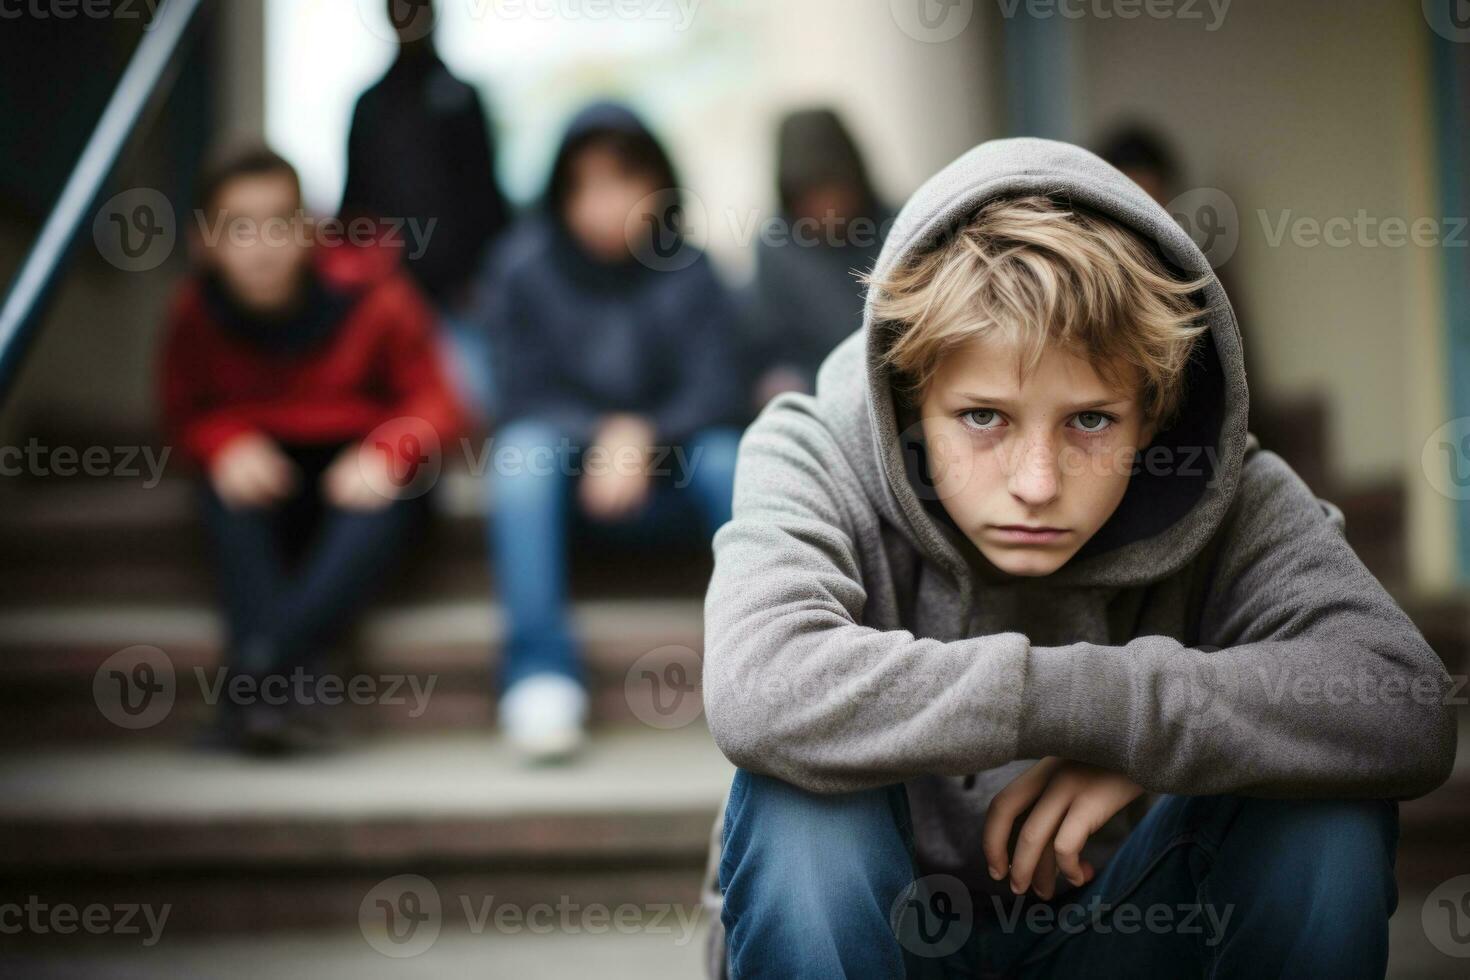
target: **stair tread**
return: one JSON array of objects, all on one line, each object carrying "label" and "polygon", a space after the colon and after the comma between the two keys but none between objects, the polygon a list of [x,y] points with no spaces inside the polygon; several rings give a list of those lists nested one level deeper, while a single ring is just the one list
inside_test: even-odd
[{"label": "stair tread", "polygon": [[[146,736],[159,739],[184,738],[206,723],[224,688],[224,631],[218,611],[206,604],[123,604],[106,606],[80,603],[0,611],[0,744],[34,746]],[[369,684],[368,700],[342,700],[342,690],[314,689],[337,700],[323,704],[347,731],[376,735],[388,730],[483,729],[495,715],[495,679],[504,660],[504,618],[498,606],[483,599],[415,602],[381,606],[340,643],[337,655],[306,671],[300,683]],[[697,681],[703,630],[702,602],[686,598],[581,600],[572,604],[573,632],[579,642],[596,725],[643,721],[657,693],[639,680],[651,663],[679,659]],[[119,652],[141,647],[162,652],[161,678],[173,677],[175,699],[163,713],[136,731],[126,731],[97,701],[100,673]]]},{"label": "stair tread", "polygon": [[703,862],[712,822],[734,772],[701,725],[683,729],[598,731],[577,761],[559,766],[525,767],[502,739],[484,734],[437,734],[365,740],[353,748],[311,758],[266,761],[155,743],[79,751],[43,750],[0,761],[0,876],[86,869],[89,874],[258,876],[263,869],[374,869],[399,862],[461,870],[528,869],[532,876],[557,868],[697,869]]},{"label": "stair tread", "polygon": [[[5,505],[0,511],[0,526],[11,532],[54,532],[58,530],[92,530],[102,528],[158,529],[192,526],[198,519],[194,480],[173,476],[162,479],[152,487],[139,482],[111,482],[80,478],[47,480],[45,486],[6,492],[3,498]],[[481,479],[461,469],[446,469],[432,500],[436,512],[452,519],[482,516],[488,503]]]},{"label": "stair tread", "polygon": [[[220,611],[211,605],[147,603],[102,604],[81,602],[0,611],[0,649],[37,649],[122,646],[144,643],[169,649],[217,649],[224,633]],[[365,614],[356,634],[359,647],[373,657],[393,657],[393,651],[409,647],[467,646],[481,649],[500,640],[505,627],[501,604],[478,598],[410,603],[380,607]],[[571,605],[575,628],[588,636],[666,636],[671,626],[685,632],[702,628],[703,602],[696,598],[623,598],[578,600]],[[17,657],[0,665],[0,674],[17,667]]]},{"label": "stair tread", "polygon": [[[455,899],[463,896],[446,897],[445,927],[429,949],[412,957],[390,958],[370,947],[357,923],[307,932],[296,924],[263,942],[260,936],[211,933],[200,936],[177,935],[178,910],[168,919],[165,941],[151,948],[136,942],[115,942],[101,948],[78,944],[68,949],[0,951],[0,975],[46,980],[86,977],[96,980],[136,980],[147,977],[208,977],[214,980],[257,980],[261,977],[311,977],[315,980],[396,980],[453,977],[596,977],[600,980],[647,980],[652,977],[697,977],[703,975],[708,914],[692,907],[678,907],[650,925],[639,919],[640,928],[611,928],[588,916],[588,906],[574,905],[569,921],[553,931],[542,928],[473,927]],[[664,906],[636,907],[636,911],[647,919]]]},{"label": "stair tread", "polygon": [[492,818],[554,813],[642,813],[718,807],[733,772],[702,725],[667,732],[650,729],[595,732],[583,756],[566,766],[528,767],[518,764],[511,747],[497,735],[450,733],[378,738],[325,756],[268,762],[174,745],[153,744],[41,750],[0,760],[0,819],[72,818],[183,821],[309,819],[336,820],[455,817]]}]

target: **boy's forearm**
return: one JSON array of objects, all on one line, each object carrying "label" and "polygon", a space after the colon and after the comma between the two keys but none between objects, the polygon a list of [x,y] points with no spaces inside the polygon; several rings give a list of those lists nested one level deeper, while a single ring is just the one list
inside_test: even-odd
[{"label": "boy's forearm", "polygon": [[1196,650],[1167,637],[1142,637],[1115,648],[1085,644],[1032,650],[1020,747],[1024,755],[1057,754],[1121,770],[1153,791],[1189,794],[1236,792],[1261,796],[1410,798],[1429,792],[1448,778],[1456,748],[1454,683],[1422,635],[1345,542],[1337,509],[1324,506],[1278,456],[1262,452],[1247,465],[1203,604]]},{"label": "boy's forearm", "polygon": [[1367,651],[1313,650],[1309,645],[1269,642],[1214,652],[1188,649],[1168,637],[1144,637],[1119,648],[1082,643],[1061,647],[1033,647],[1022,634],[1010,633],[947,643],[916,639],[905,632],[813,624],[813,631],[763,655],[751,644],[712,653],[705,684],[710,728],[725,754],[738,765],[819,792],[853,791],[933,774],[961,774],[1051,755],[1091,763],[1123,773],[1151,791],[1195,795],[1235,792],[1261,796],[1412,798],[1444,782],[1454,756],[1455,718],[1443,705],[1452,682],[1442,670],[1420,673]]},{"label": "boy's forearm", "polygon": [[[1446,780],[1455,754],[1455,715],[1444,705],[1452,683],[1426,646],[1422,648],[1424,667],[1366,644],[1304,640],[1268,641],[1213,651],[1187,649],[1168,637],[1144,637],[1117,648],[1087,644],[1031,649],[1018,750],[1023,758],[1057,755],[1117,770],[1152,791],[1190,795],[1226,793],[1276,797],[1411,798],[1428,792]],[[1403,636],[1399,650],[1410,650],[1415,640]]]},{"label": "boy's forearm", "polygon": [[777,647],[761,648],[771,634],[750,629],[718,633],[725,638],[707,652],[704,687],[707,719],[717,744],[735,765],[817,792],[844,792],[886,785],[933,773],[959,775],[1000,766],[1016,758],[1029,642],[1020,634],[1005,634],[952,643],[918,639],[908,633],[837,624],[835,617],[810,616]]}]

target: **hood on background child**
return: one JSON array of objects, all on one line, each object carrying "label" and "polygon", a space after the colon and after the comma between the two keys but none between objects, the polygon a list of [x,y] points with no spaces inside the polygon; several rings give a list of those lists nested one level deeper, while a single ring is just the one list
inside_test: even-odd
[{"label": "hood on background child", "polygon": [[[752,376],[774,367],[796,372],[810,390],[822,360],[862,322],[865,291],[858,276],[873,268],[893,213],[879,199],[858,146],[840,118],[830,109],[810,109],[792,113],[782,120],[778,136],[777,181],[781,210],[775,236],[759,240],[756,255],[757,273],[747,296],[744,332]],[[844,201],[844,214],[827,210],[827,205]]]},{"label": "hood on background child", "polygon": [[[685,238],[679,211],[680,187],[670,159],[651,131],[631,110],[613,103],[596,103],[576,115],[562,140],[541,210],[523,220],[495,251],[480,290],[480,319],[495,346],[500,423],[531,415],[555,423],[576,443],[586,445],[600,417],[616,412],[641,413],[653,423],[660,444],[672,445],[709,426],[737,421],[743,404],[735,370],[733,303],[706,255]],[[646,174],[660,199],[652,202],[648,241],[630,240],[627,257],[610,261],[593,255],[578,241],[566,218],[574,161],[591,146],[610,146],[624,163]]]}]

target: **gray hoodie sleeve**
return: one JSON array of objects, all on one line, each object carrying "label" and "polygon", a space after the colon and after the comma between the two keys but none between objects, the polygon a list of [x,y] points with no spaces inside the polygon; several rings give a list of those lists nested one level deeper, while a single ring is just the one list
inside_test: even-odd
[{"label": "gray hoodie sleeve", "polygon": [[1421,635],[1361,563],[1307,487],[1274,455],[1260,452],[1245,469],[1202,614],[1202,650],[1156,635],[1116,647],[1085,643],[1036,648],[1019,632],[946,642],[859,626],[867,598],[854,544],[859,521],[876,522],[831,435],[792,398],[772,404],[746,435],[736,478],[734,519],[716,537],[716,566],[706,601],[705,711],[715,740],[732,763],[817,792],[849,791],[934,774],[974,773],[1020,759],[1057,755],[1121,771],[1150,791],[1191,794],[1237,792],[1255,795],[1409,797],[1425,793],[1446,779],[1453,760],[1455,722],[1443,699],[1451,681]]},{"label": "gray hoodie sleeve", "polygon": [[706,598],[705,709],[716,744],[734,764],[818,792],[837,792],[890,784],[923,773],[968,773],[1014,760],[1029,642],[1017,633],[947,643],[859,625],[867,599],[854,545],[855,519],[875,520],[862,512],[859,485],[822,424],[804,411],[802,397],[778,397],[748,431],[742,443],[735,485],[734,516],[715,536],[716,566]]},{"label": "gray hoodie sleeve", "polygon": [[1200,650],[1164,637],[1142,637],[1118,648],[1081,644],[1031,650],[1019,747],[1023,757],[1058,755],[1121,771],[1150,791],[1185,794],[1238,793],[1257,796],[1414,798],[1447,780],[1456,754],[1456,717],[1448,701],[1456,686],[1423,636],[1354,553],[1342,535],[1339,511],[1321,502],[1279,456],[1262,450],[1246,462],[1236,500],[1220,531],[1221,545],[1202,607]]}]

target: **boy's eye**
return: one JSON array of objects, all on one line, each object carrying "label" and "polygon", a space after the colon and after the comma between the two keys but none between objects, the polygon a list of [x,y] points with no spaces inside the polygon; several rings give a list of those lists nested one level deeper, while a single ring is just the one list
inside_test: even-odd
[{"label": "boy's eye", "polygon": [[978,430],[986,430],[995,428],[998,421],[998,414],[995,410],[983,409],[969,410],[962,414],[962,419],[968,427]]},{"label": "boy's eye", "polygon": [[1111,417],[1099,412],[1083,412],[1075,416],[1081,430],[1090,433],[1099,433],[1105,431],[1114,421]]}]

